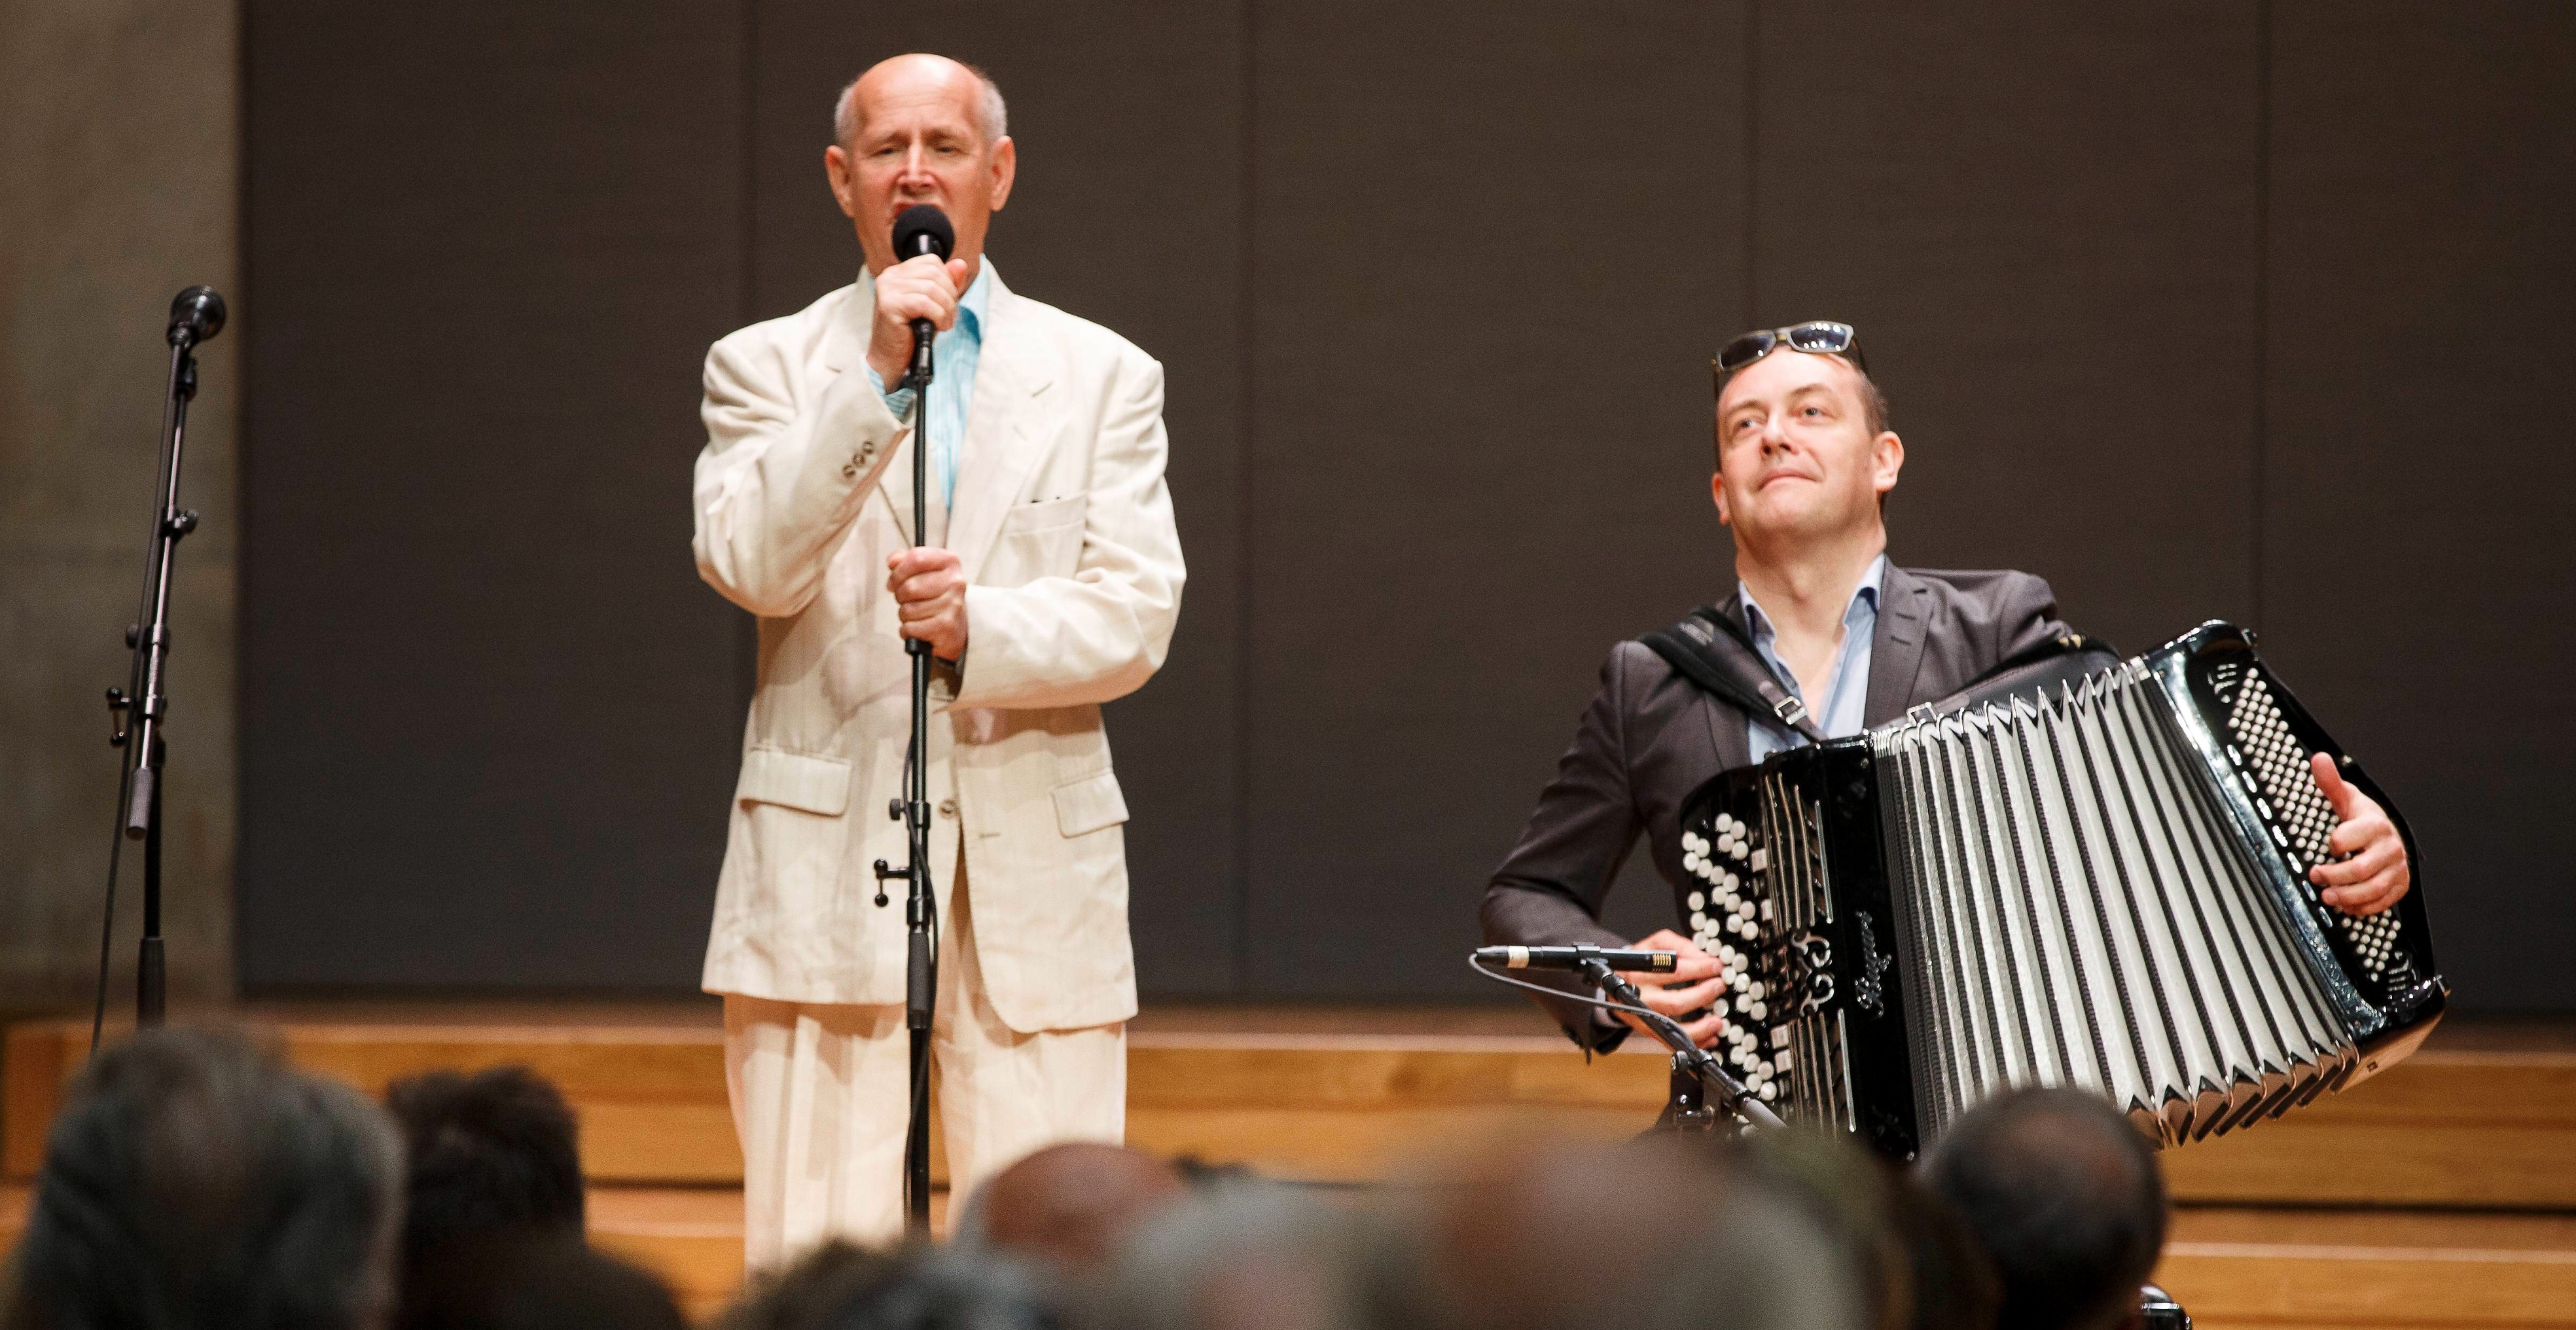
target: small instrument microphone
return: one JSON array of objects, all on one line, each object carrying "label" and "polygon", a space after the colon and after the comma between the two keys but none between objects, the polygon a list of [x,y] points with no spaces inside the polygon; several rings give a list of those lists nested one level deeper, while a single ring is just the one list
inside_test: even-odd
[{"label": "small instrument microphone", "polygon": [[1589,946],[1497,946],[1476,949],[1474,959],[1480,965],[1498,964],[1508,969],[1576,970],[1584,960],[1597,960],[1613,970],[1670,973],[1676,969],[1677,953],[1670,951],[1607,949]]},{"label": "small instrument microphone", "polygon": [[217,336],[225,325],[227,312],[222,296],[209,286],[195,285],[181,291],[173,301],[167,339],[173,346],[201,344]]},{"label": "small instrument microphone", "polygon": [[[942,210],[934,205],[921,204],[908,207],[896,216],[892,229],[893,250],[898,263],[926,254],[936,255],[944,263],[951,255],[954,245],[954,228]],[[930,350],[936,329],[929,319],[914,319],[911,324],[914,340],[911,375],[917,385],[925,385],[931,376]]]}]

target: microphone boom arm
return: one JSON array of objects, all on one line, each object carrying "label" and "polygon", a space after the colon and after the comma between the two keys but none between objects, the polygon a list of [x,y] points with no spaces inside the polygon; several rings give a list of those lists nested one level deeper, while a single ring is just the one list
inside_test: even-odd
[{"label": "microphone boom arm", "polygon": [[[1755,1127],[1779,1128],[1785,1125],[1779,1117],[1726,1071],[1712,1053],[1697,1046],[1674,1020],[1647,1007],[1637,988],[1601,960],[1587,958],[1577,962],[1577,972],[1613,1000],[1643,1013],[1642,1020],[1673,1053],[1672,1127],[1677,1130],[1713,1130],[1719,1114],[1732,1115]],[[1690,1093],[1695,1087],[1705,1090],[1705,1107],[1699,1094]]]}]

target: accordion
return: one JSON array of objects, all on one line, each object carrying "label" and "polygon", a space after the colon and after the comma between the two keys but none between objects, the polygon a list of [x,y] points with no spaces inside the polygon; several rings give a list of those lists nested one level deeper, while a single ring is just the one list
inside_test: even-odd
[{"label": "accordion", "polygon": [[2426,928],[2421,880],[2395,908],[2363,918],[2324,905],[2306,872],[2327,858],[2336,818],[2307,764],[2321,751],[2388,812],[2415,858],[2403,821],[2263,663],[2247,633],[2215,620],[2161,648],[2074,681],[1937,713],[1928,707],[1860,736],[1790,749],[1707,782],[1681,810],[1692,934],[1722,965],[1730,1030],[1720,1058],[1784,1119],[1857,1134],[1881,1153],[1909,1159],[1967,1107],[2010,1086],[2067,1085],[2105,1094],[2161,1145],[2196,1140],[2275,1116],[2401,1060],[2428,1034],[2446,1002]]}]

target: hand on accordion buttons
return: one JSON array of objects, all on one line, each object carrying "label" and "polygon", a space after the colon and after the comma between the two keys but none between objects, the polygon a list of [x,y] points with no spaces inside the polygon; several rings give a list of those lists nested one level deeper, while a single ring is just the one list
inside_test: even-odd
[{"label": "hand on accordion buttons", "polygon": [[2410,890],[2411,874],[2401,837],[2380,806],[2343,779],[2332,757],[2322,752],[2311,756],[2312,774],[2340,822],[2328,840],[2329,849],[2343,858],[2311,868],[2309,876],[2324,903],[2353,915],[2373,915],[2394,906]]},{"label": "hand on accordion buttons", "polygon": [[[1719,1005],[1726,988],[1718,960],[1690,940],[1667,928],[1628,945],[1639,950],[1669,950],[1678,954],[1674,973],[1660,976],[1635,971],[1624,976],[1636,984],[1648,1008],[1678,1020],[1697,1010]],[[1714,1011],[1681,1024],[1686,1035],[1699,1047],[1714,1047],[1726,1029],[1723,1017]],[[1641,1032],[1651,1035],[1640,1018],[1623,1012],[1618,1017]]]}]

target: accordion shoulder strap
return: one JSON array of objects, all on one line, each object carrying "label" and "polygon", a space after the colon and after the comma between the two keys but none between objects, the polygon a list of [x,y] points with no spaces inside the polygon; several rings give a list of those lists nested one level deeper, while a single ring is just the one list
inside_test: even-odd
[{"label": "accordion shoulder strap", "polygon": [[1702,606],[1671,627],[1646,634],[1640,639],[1685,679],[1750,713],[1767,714],[1811,741],[1822,743],[1825,738],[1799,699],[1783,688],[1767,665],[1762,662],[1740,626],[1714,607]]}]

